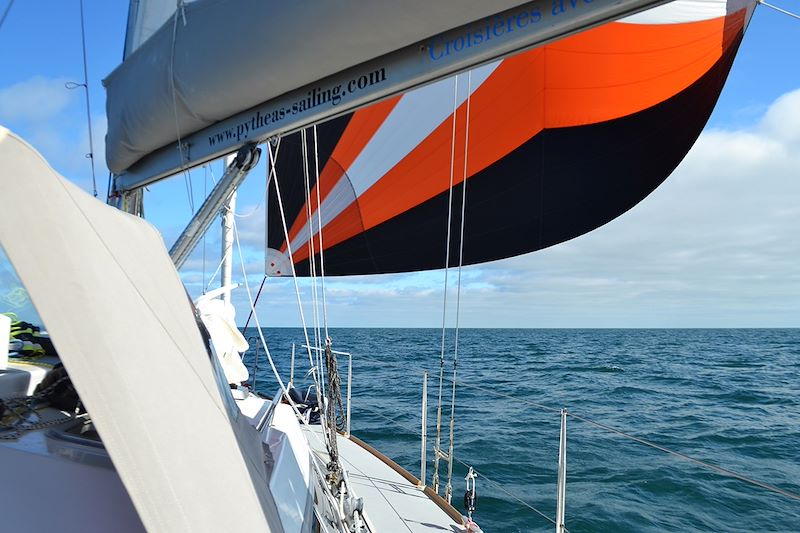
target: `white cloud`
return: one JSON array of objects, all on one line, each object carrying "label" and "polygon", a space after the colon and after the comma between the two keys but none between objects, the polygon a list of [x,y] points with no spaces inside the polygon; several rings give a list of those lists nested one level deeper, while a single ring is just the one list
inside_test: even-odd
[{"label": "white cloud", "polygon": [[50,79],[40,76],[36,76],[27,80],[15,84],[0,90],[0,121],[6,122],[15,121],[23,121],[44,122],[54,118],[68,106],[73,95],[64,85],[68,80],[61,78]]},{"label": "white cloud", "polygon": [[[463,270],[460,322],[465,327],[691,327],[800,326],[800,165],[800,89],[778,98],[747,128],[706,130],[671,178],[638,205],[612,222],[583,237],[528,255]],[[330,323],[335,326],[382,326],[439,327],[442,319],[443,277],[442,271],[409,274],[334,278],[326,280]],[[264,325],[287,326],[300,324],[292,281],[287,279],[269,279],[260,304]],[[263,272],[263,212],[259,210],[252,217],[237,219],[254,292]],[[448,299],[448,325],[455,322],[455,275],[451,272]],[[234,296],[241,317],[247,317],[246,293],[241,289]],[[300,282],[305,301],[310,301],[311,288],[307,281]],[[196,273],[199,265],[196,254],[190,269],[195,271],[192,280],[199,285]],[[240,212],[249,213],[256,207],[240,201]],[[309,305],[305,309],[307,320],[313,315]],[[216,256],[217,241],[211,248]]]},{"label": "white cloud", "polygon": [[[80,87],[70,90],[65,87],[66,78],[48,78],[37,76],[0,89],[0,123],[16,132],[41,153],[56,170],[86,190],[92,192],[91,162],[86,157],[90,150],[86,113]],[[105,192],[107,173],[104,154],[107,123],[105,115],[101,113],[92,116],[95,171],[98,190],[101,196]]]}]

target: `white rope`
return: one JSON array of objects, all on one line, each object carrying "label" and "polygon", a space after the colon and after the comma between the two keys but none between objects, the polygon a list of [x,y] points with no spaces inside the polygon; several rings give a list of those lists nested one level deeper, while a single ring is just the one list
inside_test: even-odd
[{"label": "white rope", "polygon": [[[276,367],[267,343],[263,333],[247,279],[247,274],[239,240],[237,227],[234,219],[233,224],[234,233],[243,274],[244,281],[249,303],[256,325],[260,341],[263,347],[269,363],[275,377],[281,389],[282,394],[294,412],[298,420],[310,430],[306,432],[318,443],[328,449],[328,445],[325,432],[323,430],[323,441],[320,440],[316,433],[311,428],[311,426],[299,410],[299,408],[289,394],[286,385],[284,384]],[[336,501],[326,483],[320,483],[324,492],[334,501]],[[320,480],[325,480],[324,476],[313,460],[312,466]],[[279,401],[273,397],[272,402]]]},{"label": "white rope", "polygon": [[454,93],[453,104],[450,173],[447,223],[446,236],[446,255],[444,269],[444,288],[442,314],[442,326],[439,383],[437,410],[434,470],[432,481],[434,490],[438,493],[438,487],[439,483],[438,472],[440,456],[441,434],[441,423],[443,392],[444,362],[445,354],[447,297],[448,291],[448,277],[450,257],[450,248],[453,194],[454,168],[456,129],[456,120],[458,85],[458,74],[454,78]]},{"label": "white rope", "polygon": [[[206,281],[206,268],[207,236],[207,232],[203,232],[202,243],[203,244],[202,251],[202,284],[207,290]],[[203,182],[204,186],[204,198],[208,197],[207,189],[208,177],[209,165],[203,165],[204,173],[204,178]]]},{"label": "white rope", "polygon": [[[313,360],[311,352],[311,347],[301,299],[299,285],[297,280],[296,269],[294,264],[293,255],[288,233],[288,229],[279,186],[279,182],[275,166],[275,154],[273,153],[271,144],[267,143],[269,157],[271,170],[271,178],[275,185],[281,220],[292,272],[292,276],[303,330],[310,367],[316,369]],[[320,378],[315,369],[313,377],[316,387],[315,386],[318,405],[322,406],[322,398],[319,384]],[[324,422],[325,418],[323,410],[320,408],[320,417]]]},{"label": "white rope", "polygon": [[318,144],[317,128],[315,123],[313,127],[314,139],[315,172],[316,184],[317,209],[319,249],[321,282],[322,294],[322,303],[323,319],[325,338],[329,339],[328,328],[327,301],[326,296],[325,280],[324,257],[323,237],[322,232],[320,178]]},{"label": "white rope", "polygon": [[[508,491],[498,482],[490,478],[478,470],[473,466],[456,458],[456,461],[467,468],[472,468],[474,472],[485,480],[493,485],[508,496],[551,523],[555,525],[555,520],[551,518],[544,513]],[[421,433],[414,428],[391,418],[376,408],[362,406],[359,408],[376,415],[393,424],[408,431],[411,434],[421,438]]]},{"label": "white rope", "polygon": [[93,188],[93,194],[95,198],[98,196],[95,170],[92,125],[90,107],[87,58],[85,32],[84,11],[83,0],[80,0],[81,37],[83,61],[84,79],[83,86],[85,90],[89,144],[89,152],[88,157],[91,163],[91,168]]},{"label": "white rope", "polygon": [[774,5],[768,3],[763,0],[757,0],[759,4],[763,5],[776,11],[789,16],[796,19],[800,20],[800,15],[783,9]]},{"label": "white rope", "polygon": [[180,167],[182,171],[191,213],[194,214],[194,201],[190,174],[186,170],[184,148],[181,135],[177,109],[177,93],[175,81],[174,68],[175,52],[177,37],[178,17],[181,16],[185,26],[186,22],[183,1],[179,0],[177,9],[173,17],[173,27],[169,69],[170,79],[170,85],[173,107],[173,113],[175,124],[178,147],[180,158]]},{"label": "white rope", "polygon": [[245,262],[243,258],[239,237],[238,230],[235,219],[232,222],[235,240],[240,261],[240,265],[242,270],[243,279],[251,310],[264,350],[273,373],[284,395],[288,397],[288,391],[278,372],[263,334],[257,312],[256,313],[255,305],[249,285]]},{"label": "white rope", "polygon": [[314,346],[318,349],[315,352],[322,389],[322,395],[325,396],[325,387],[324,368],[322,360],[320,337],[318,305],[318,298],[316,274],[316,267],[314,259],[315,253],[315,248],[313,234],[313,219],[311,203],[309,159],[307,140],[307,129],[302,129],[301,134],[303,166],[305,193],[306,223],[308,228],[309,234],[307,245],[309,252],[309,273],[311,285],[311,289],[313,328],[315,342]]},{"label": "white rope", "polygon": [[453,376],[451,404],[448,461],[448,472],[447,495],[451,494],[451,486],[454,446],[455,407],[456,397],[456,379],[458,355],[461,283],[462,277],[464,242],[467,172],[471,93],[471,70],[468,74],[467,88],[464,154],[464,162],[462,182],[461,223],[460,227],[459,258],[457,281],[456,312],[453,366]]},{"label": "white rope", "polygon": [[228,250],[226,250],[224,254],[217,267],[210,278],[204,289],[204,293],[209,291],[209,289],[214,282],[218,273],[221,271],[221,268],[225,261],[224,255],[227,255]]}]

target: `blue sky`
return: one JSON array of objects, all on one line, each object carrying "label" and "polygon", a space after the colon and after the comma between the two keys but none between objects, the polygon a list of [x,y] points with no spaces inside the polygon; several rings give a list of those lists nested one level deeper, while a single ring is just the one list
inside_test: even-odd
[{"label": "blue sky", "polygon": [[[695,148],[668,181],[633,210],[593,233],[538,253],[465,269],[462,283],[461,326],[482,327],[800,327],[800,68],[800,22],[760,6],[755,15],[714,114]],[[78,0],[16,1],[0,33],[0,122],[39,149],[58,172],[91,191],[85,104],[82,89],[66,90],[64,83],[83,80]],[[441,326],[443,272],[400,275],[333,279],[327,283],[330,326]],[[89,75],[98,187],[104,197],[108,174],[104,164],[105,96],[101,81],[121,60],[128,2],[85,0]],[[257,286],[263,273],[263,212],[264,170],[260,165],[240,190],[238,222],[249,282]],[[169,247],[191,214],[186,179],[178,177],[151,187],[147,194],[146,217],[161,230]],[[293,285],[287,280],[269,280],[259,309],[263,325],[299,325]],[[200,294],[218,263],[219,238],[209,234],[204,261],[201,246],[191,258],[183,278],[192,294]],[[197,207],[212,177],[221,175],[221,164],[191,172],[191,187]],[[235,295],[240,323],[247,315],[245,290]],[[775,2],[798,12],[798,1]],[[234,279],[245,280],[237,263]],[[450,305],[450,324],[456,314]]]}]

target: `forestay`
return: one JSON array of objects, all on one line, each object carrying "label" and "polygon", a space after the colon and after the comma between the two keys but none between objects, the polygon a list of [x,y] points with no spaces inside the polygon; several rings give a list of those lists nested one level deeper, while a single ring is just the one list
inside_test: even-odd
[{"label": "forestay", "polygon": [[219,368],[210,360],[186,293],[156,230],[144,221],[100,203],[54,172],[37,152],[8,131],[0,127],[0,235],[1,243],[32,299],[148,531],[249,531],[282,531],[268,490],[262,448],[256,433],[239,414]]},{"label": "forestay", "polygon": [[[309,273],[309,237],[318,234],[321,219],[326,274],[333,275],[410,271],[445,267],[445,236],[451,235],[451,250],[458,249],[462,188],[466,182],[464,264],[474,264],[538,250],[584,234],[622,214],[644,198],[670,174],[691,148],[713,109],[729,71],[755,3],[748,0],[679,0],[485,66],[459,78],[457,93],[454,79],[444,80],[317,126],[320,164],[319,184],[312,169],[311,206],[307,205],[300,135],[282,138],[276,172],[289,225],[289,241],[285,241],[274,181],[270,186],[267,269],[271,275],[287,275],[290,244],[298,273]],[[451,175],[454,182],[451,231],[447,227]],[[451,267],[458,263],[458,254],[451,254]],[[320,244],[315,236],[315,254]]]}]

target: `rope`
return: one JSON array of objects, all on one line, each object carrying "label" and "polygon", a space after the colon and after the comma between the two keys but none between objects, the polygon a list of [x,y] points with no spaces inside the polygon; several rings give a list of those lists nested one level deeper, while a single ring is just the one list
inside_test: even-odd
[{"label": "rope", "polygon": [[263,288],[268,276],[265,274],[262,280],[255,299],[253,307],[250,311],[244,327],[245,331],[248,328],[250,321],[254,314],[255,308],[259,300]]},{"label": "rope", "polygon": [[[202,274],[203,286],[206,287],[206,263],[207,241],[207,232],[203,232],[202,245]],[[206,164],[207,165],[203,165],[204,173],[204,198],[208,198],[207,188],[209,168],[210,165]]]},{"label": "rope", "polygon": [[269,363],[275,377],[284,395],[288,397],[288,391],[279,374],[273,360],[263,335],[257,314],[255,311],[255,305],[247,279],[247,273],[239,239],[238,231],[235,220],[232,221],[233,224],[234,236],[240,260],[244,281],[246,291],[250,305],[251,311],[255,319],[256,326]]},{"label": "rope", "polygon": [[800,15],[794,13],[783,9],[774,5],[768,3],[763,0],[757,0],[757,4],[758,3],[774,10],[781,13],[789,16],[796,19],[800,20]]},{"label": "rope", "polygon": [[467,171],[471,93],[471,71],[469,71],[467,85],[464,156],[464,163],[462,183],[461,223],[460,227],[459,258],[457,281],[456,314],[454,350],[451,407],[448,464],[448,482],[446,491],[448,495],[447,499],[450,501],[453,457],[454,449],[454,437],[456,390],[456,380],[458,356],[459,325],[460,313],[460,300],[464,245],[465,219]]},{"label": "rope", "polygon": [[[490,478],[478,470],[474,466],[458,459],[454,460],[467,468],[472,468],[475,473],[496,487],[511,498],[553,524],[555,524],[555,520],[544,513],[503,488],[502,484]],[[391,423],[406,430],[408,432],[421,438],[421,433],[412,427],[388,417],[376,408],[366,407],[361,406],[360,408],[378,416]]]},{"label": "rope", "polygon": [[[302,150],[304,181],[306,200],[305,204],[306,210],[306,221],[309,233],[308,243],[307,244],[309,251],[309,271],[312,287],[311,286],[312,302],[312,313],[314,328],[315,348],[321,348],[317,299],[316,267],[314,259],[315,253],[315,245],[313,235],[313,219],[311,203],[311,195],[307,129],[302,129],[301,134]],[[317,358],[321,366],[321,359],[318,351]]]},{"label": "rope", "polygon": [[186,172],[185,161],[184,147],[181,136],[177,110],[177,92],[175,83],[174,66],[175,52],[177,37],[178,19],[181,15],[184,26],[186,23],[183,0],[178,0],[178,8],[175,12],[173,18],[173,27],[170,58],[169,72],[170,76],[170,86],[173,105],[173,114],[175,122],[177,141],[180,158],[180,166],[183,172],[184,182],[191,211],[194,215],[194,204],[193,193],[190,175]]},{"label": "rope", "polygon": [[[556,524],[555,520],[536,508],[526,502],[507,490],[498,482],[490,478],[481,472],[472,467],[474,472],[506,495],[554,525]],[[459,459],[455,459],[469,469],[471,467]],[[564,530],[568,533],[570,532],[565,526]]]},{"label": "rope", "polygon": [[88,80],[88,71],[86,45],[84,15],[83,0],[80,0],[79,4],[80,8],[81,34],[82,50],[84,77],[84,81],[83,86],[85,90],[89,144],[90,150],[87,156],[90,160],[91,166],[93,190],[93,194],[95,198],[98,196],[95,171],[92,126],[90,108],[90,104]]},{"label": "rope", "polygon": [[446,253],[444,269],[444,285],[442,321],[442,329],[440,359],[439,384],[437,410],[434,470],[432,481],[432,487],[438,495],[439,481],[438,472],[440,456],[442,403],[443,395],[444,362],[445,354],[447,297],[448,291],[448,279],[450,256],[450,247],[452,212],[454,169],[456,126],[457,96],[458,88],[458,74],[454,78],[454,97],[453,102],[450,173],[448,205],[448,212],[446,234]]},{"label": "rope", "polygon": [[[272,371],[281,389],[283,396],[287,401],[300,422],[310,429],[310,425],[302,415],[299,410],[296,404],[289,394],[287,389],[280,376],[275,365],[262,330],[255,307],[255,303],[247,281],[247,275],[235,220],[233,222],[234,235],[237,247],[243,274],[246,291],[248,296],[248,300],[255,320],[259,338],[267,356]],[[329,451],[331,446],[326,442],[321,442],[313,430],[308,432],[318,443],[325,445]],[[324,477],[317,467],[316,463],[312,460],[311,465],[320,480],[324,479]],[[326,484],[320,483],[322,489],[324,493],[333,499],[333,496]],[[274,163],[273,154],[270,145],[269,150],[270,158]],[[279,202],[281,196],[278,194]],[[277,178],[275,181],[277,186]]]},{"label": "rope", "polygon": [[325,376],[325,368],[321,351],[321,336],[319,326],[317,282],[316,277],[316,267],[314,259],[315,253],[315,248],[313,234],[313,218],[311,205],[310,178],[308,146],[307,135],[307,129],[302,129],[301,134],[303,166],[305,192],[306,222],[309,233],[307,244],[309,251],[309,272],[311,283],[312,315],[313,321],[313,329],[315,342],[317,366],[320,377],[321,390],[323,397],[325,393],[326,381]]},{"label": "rope", "polygon": [[[271,179],[275,185],[281,221],[290,262],[297,300],[304,336],[306,343],[306,350],[309,358],[310,368],[316,368],[314,364],[311,352],[311,345],[309,339],[300,293],[292,251],[288,233],[288,229],[280,191],[278,178],[275,165],[275,158],[280,147],[279,144],[273,154],[272,146],[269,142],[267,145],[271,172]],[[313,377],[316,386],[315,389],[318,405],[322,406],[322,399],[320,389],[320,379],[318,374],[315,370]],[[324,419],[324,415],[321,410],[321,419]]]},{"label": "rope", "polygon": [[320,269],[322,289],[322,303],[324,331],[326,339],[329,338],[328,329],[328,323],[327,306],[325,282],[324,257],[323,238],[322,231],[320,185],[319,156],[317,129],[316,124],[313,126],[314,140],[315,172],[316,180],[317,211],[320,264]]},{"label": "rope", "polygon": [[685,460],[714,471],[723,475],[728,476],[797,501],[800,501],[800,495],[760,481],[748,477],[731,470],[697,459],[682,453],[629,434],[605,424],[600,423],[576,414],[569,412],[568,415],[576,419],[641,444]]},{"label": "rope", "polygon": [[[634,436],[614,427],[593,420],[584,416],[569,411],[568,416],[622,437],[693,463],[698,465],[758,487],[781,495],[793,500],[800,501],[800,495],[749,477],[729,469],[723,468],[641,438]],[[494,389],[458,380],[458,386],[477,390],[501,398],[511,400],[518,404],[524,404],[554,414],[560,414],[560,409],[552,407],[535,402],[521,399]],[[399,364],[384,361],[364,355],[358,356],[380,365],[396,367],[407,373],[407,367]],[[448,378],[444,379],[449,382]]]},{"label": "rope", "polygon": [[0,27],[1,29],[14,3],[14,0],[9,0],[9,1],[3,13],[2,17],[0,17]]}]

